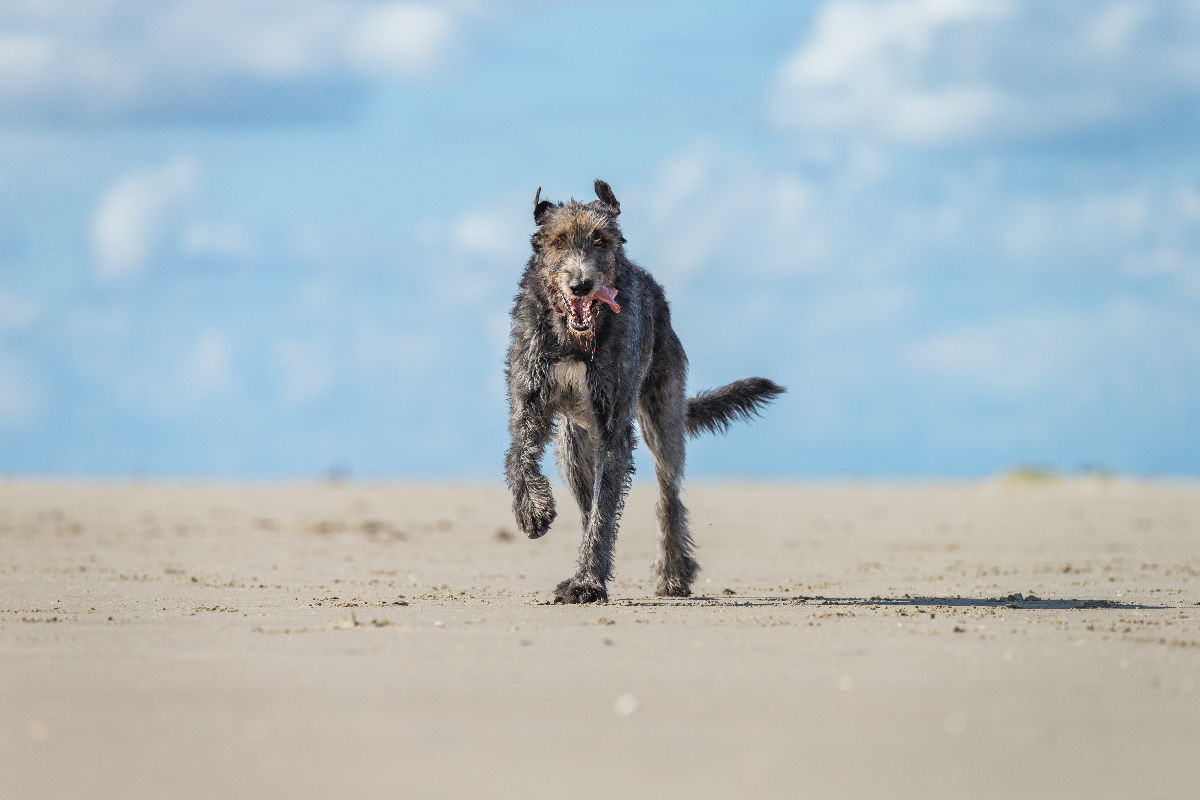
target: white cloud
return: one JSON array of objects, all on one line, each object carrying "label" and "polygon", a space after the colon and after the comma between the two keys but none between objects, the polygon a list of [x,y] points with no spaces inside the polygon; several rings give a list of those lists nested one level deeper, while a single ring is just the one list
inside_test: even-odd
[{"label": "white cloud", "polygon": [[193,195],[198,181],[199,168],[193,158],[180,156],[161,166],[136,170],[114,181],[102,196],[92,216],[90,230],[90,245],[97,273],[107,279],[127,277],[145,269],[162,240],[173,213]]},{"label": "white cloud", "polygon": [[235,353],[225,330],[209,328],[184,336],[167,335],[149,339],[135,332],[125,314],[104,313],[97,316],[93,312],[71,320],[77,342],[69,354],[72,368],[101,394],[106,394],[127,411],[140,415],[149,414],[160,420],[178,420],[198,410],[211,408],[215,402],[227,400],[237,391]]},{"label": "white cloud", "polygon": [[1029,0],[891,0],[874,4],[857,0],[832,0],[818,11],[810,32],[779,71],[771,106],[773,118],[784,128],[807,135],[921,145],[1051,137],[1146,123],[1149,119],[1176,114],[1200,97],[1200,52],[1193,45],[1200,33],[1200,15],[1184,0],[1150,4],[1074,2],[1048,4]]},{"label": "white cloud", "polygon": [[0,115],[44,121],[194,117],[258,118],[281,114],[302,118],[320,115],[330,108],[329,86],[341,83],[340,102],[348,102],[362,81],[411,77],[435,67],[450,53],[469,6],[384,0],[351,3],[334,0],[168,0],[154,3],[82,1],[78,4],[5,4],[0,16]]},{"label": "white cloud", "polygon": [[[426,221],[417,226],[414,237],[416,246],[428,253],[423,258],[429,268],[445,275],[454,275],[454,280],[429,280],[423,288],[427,302],[442,303],[459,308],[473,308],[494,305],[498,296],[507,304],[520,271],[530,252],[529,236],[533,232],[532,195],[509,193],[491,202],[469,209],[451,221]],[[471,317],[471,324],[478,324],[482,318],[482,312]]]},{"label": "white cloud", "polygon": [[624,206],[644,209],[626,219],[624,226],[633,256],[674,282],[682,282],[710,268],[727,274],[742,272],[763,275],[789,275],[818,269],[829,253],[830,242],[818,221],[824,214],[809,184],[794,172],[773,170],[758,162],[704,143],[689,146],[668,159],[646,184],[635,186]]},{"label": "white cloud", "polygon": [[815,169],[808,165],[780,165],[701,142],[681,149],[622,200],[630,211],[624,224],[631,255],[675,284],[699,282],[712,277],[742,275],[779,283],[836,280],[843,288],[888,280],[895,273],[922,269],[931,252],[959,241],[975,226],[989,223],[975,216],[981,168],[969,167],[964,174],[934,174],[918,194],[886,155],[872,148],[850,148]]},{"label": "white cloud", "polygon": [[[1200,294],[1200,193],[1189,178],[1066,173],[1042,186],[1011,185],[1003,165],[980,161],[906,171],[885,158],[860,171],[805,165],[777,168],[702,144],[679,152],[624,200],[630,253],[667,285],[686,345],[709,355],[696,361],[698,378],[719,359],[766,353],[808,376],[816,364],[836,364],[819,377],[846,398],[891,373],[946,380],[952,391],[985,391],[1015,403],[1124,391],[1131,403],[1153,385],[1165,396],[1186,396],[1200,363],[1200,326],[1181,317],[1188,293]],[[720,326],[695,322],[719,314]],[[1139,297],[1138,306],[1123,299],[1126,294]]]},{"label": "white cloud", "polygon": [[1071,253],[1076,257],[1082,253],[1110,250],[1115,246],[1124,246],[1144,239],[1151,225],[1150,198],[1145,190],[1132,189],[1121,192],[1105,192],[1079,198],[1050,195],[1011,198],[1008,202],[1009,207],[1000,222],[1001,241],[1007,254],[1015,258],[1034,259]]},{"label": "white cloud", "polygon": [[758,288],[790,286],[789,306],[808,301],[813,292],[852,292],[886,305],[900,300],[914,282],[993,280],[1009,283],[1055,274],[1073,281],[1086,273],[1105,286],[1138,281],[1142,290],[1200,292],[1200,191],[1189,177],[1066,172],[1041,185],[1010,184],[1004,165],[978,159],[967,163],[905,165],[875,153],[864,159],[849,152],[846,159],[817,167],[805,164],[779,167],[704,143],[682,149],[623,197],[630,254],[662,278],[675,292],[697,289],[712,280],[741,274],[759,280]]},{"label": "white cloud", "polygon": [[1144,4],[1129,2],[1115,2],[1101,9],[1087,24],[1085,33],[1087,38],[1098,50],[1118,53],[1127,47],[1139,27],[1147,21],[1149,11]]},{"label": "white cloud", "polygon": [[365,10],[359,17],[349,20],[345,43],[346,55],[349,62],[365,72],[401,76],[419,72],[434,64],[439,56],[449,48],[456,21],[445,7],[404,3],[390,3],[382,6]]},{"label": "white cloud", "polygon": [[136,358],[130,358],[131,332],[119,325],[100,327],[94,340],[89,342],[81,371],[98,384],[107,386],[125,407],[139,413],[148,412],[161,419],[178,419],[196,410],[209,407],[213,402],[230,397],[236,389],[234,354],[228,336],[224,331],[213,329],[202,330],[180,342],[169,339],[142,344]]},{"label": "white cloud", "polygon": [[993,214],[998,247],[1016,266],[1044,268],[1051,264],[1062,270],[1085,269],[1094,273],[1099,270],[1143,281],[1166,281],[1189,293],[1200,294],[1200,194],[1191,184],[1143,185],[1098,189],[1082,196],[1048,194],[1004,198]]}]

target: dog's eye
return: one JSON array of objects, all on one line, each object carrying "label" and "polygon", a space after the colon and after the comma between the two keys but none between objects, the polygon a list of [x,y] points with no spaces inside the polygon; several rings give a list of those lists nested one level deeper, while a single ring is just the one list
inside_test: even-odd
[{"label": "dog's eye", "polygon": [[592,237],[592,245],[599,247],[605,245],[604,237],[597,235]]},{"label": "dog's eye", "polygon": [[551,239],[551,245],[555,247],[562,247],[565,243],[565,237],[563,234],[559,234]]}]

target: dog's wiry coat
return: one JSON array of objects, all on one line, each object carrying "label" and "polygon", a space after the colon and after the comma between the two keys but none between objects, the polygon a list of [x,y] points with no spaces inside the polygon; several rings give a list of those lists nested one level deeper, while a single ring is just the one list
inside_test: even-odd
[{"label": "dog's wiry coat", "polygon": [[686,511],[679,496],[683,473],[686,435],[725,430],[732,420],[749,417],[785,389],[764,378],[744,379],[687,400],[685,393],[687,358],[670,322],[670,311],[661,285],[626,257],[617,221],[621,208],[608,183],[595,181],[597,201],[552,203],[535,195],[533,248],[512,309],[512,330],[506,365],[511,442],[506,458],[506,476],[518,525],[531,539],[544,535],[557,515],[550,487],[540,468],[542,452],[553,435],[559,468],[580,509],[583,534],[576,574],[557,586],[554,601],[568,603],[606,601],[619,519],[633,471],[634,419],[639,423],[654,464],[660,495],[657,507],[659,538],[654,569],[658,596],[687,596],[697,571]]}]

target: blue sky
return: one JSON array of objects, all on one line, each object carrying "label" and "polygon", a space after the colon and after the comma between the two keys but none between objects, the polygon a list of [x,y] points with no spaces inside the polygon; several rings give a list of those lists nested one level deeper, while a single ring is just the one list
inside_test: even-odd
[{"label": "blue sky", "polygon": [[690,473],[702,476],[910,477],[987,475],[1019,464],[1155,475],[1200,473],[1200,35],[1200,7],[1188,2],[946,0],[702,3],[464,3],[15,0],[0,8],[0,473],[78,476],[305,478],[338,469],[363,478],[497,478],[506,442],[502,370],[509,304],[527,253],[534,189],[551,198],[588,197],[593,178],[608,179],[621,201],[629,254],[663,281],[690,360],[692,390],[762,374],[791,388],[760,422],[691,445]]}]

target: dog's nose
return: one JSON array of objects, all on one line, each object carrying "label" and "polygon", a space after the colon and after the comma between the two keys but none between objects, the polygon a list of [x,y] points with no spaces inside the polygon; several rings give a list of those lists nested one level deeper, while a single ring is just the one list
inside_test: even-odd
[{"label": "dog's nose", "polygon": [[594,286],[594,281],[590,279],[581,279],[570,282],[568,287],[572,293],[577,297],[583,297],[589,295]]}]

